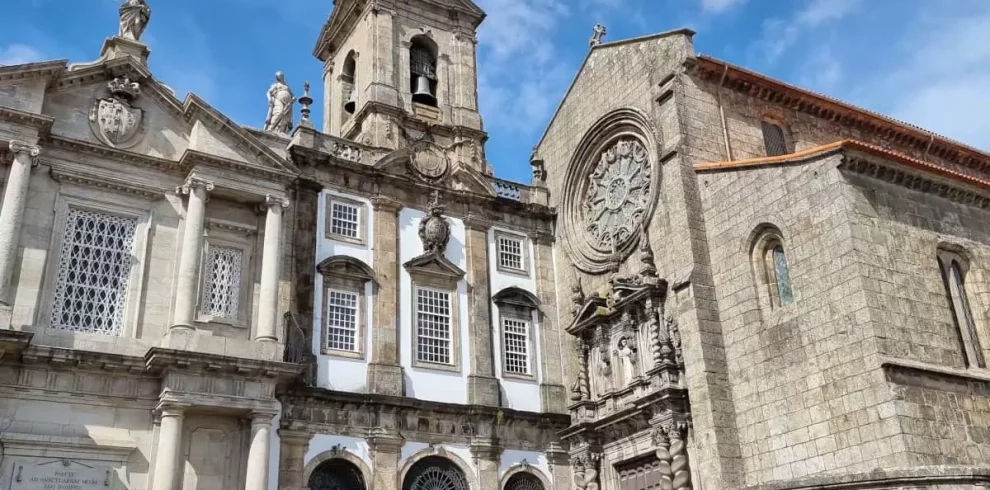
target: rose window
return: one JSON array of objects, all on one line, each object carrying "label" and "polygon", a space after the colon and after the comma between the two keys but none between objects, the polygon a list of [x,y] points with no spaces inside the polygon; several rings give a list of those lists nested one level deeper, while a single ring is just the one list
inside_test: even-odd
[{"label": "rose window", "polygon": [[612,250],[619,247],[634,234],[641,223],[648,206],[651,193],[652,171],[648,151],[638,139],[628,138],[618,141],[604,152],[589,177],[590,181],[583,204],[584,218],[584,229],[590,236],[592,245],[602,250]]}]

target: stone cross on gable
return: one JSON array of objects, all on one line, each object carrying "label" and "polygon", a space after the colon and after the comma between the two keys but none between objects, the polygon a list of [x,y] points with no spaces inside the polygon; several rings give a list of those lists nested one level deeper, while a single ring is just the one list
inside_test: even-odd
[{"label": "stone cross on gable", "polygon": [[589,42],[590,46],[593,47],[601,44],[603,38],[607,32],[606,27],[602,24],[596,24],[593,29],[593,34]]}]

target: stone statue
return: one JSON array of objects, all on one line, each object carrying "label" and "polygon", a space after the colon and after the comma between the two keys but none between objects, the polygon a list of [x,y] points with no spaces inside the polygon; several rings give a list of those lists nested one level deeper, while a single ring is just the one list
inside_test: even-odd
[{"label": "stone statue", "polygon": [[602,382],[602,387],[601,392],[606,393],[612,391],[613,385],[611,377],[612,371],[611,361],[607,350],[601,350],[598,365],[598,370],[599,378]]},{"label": "stone statue", "polygon": [[140,38],[151,18],[151,8],[147,4],[145,0],[126,0],[119,9],[120,20],[119,29],[119,37],[134,41],[140,41]]},{"label": "stone statue", "polygon": [[621,381],[623,387],[632,382],[636,375],[636,350],[631,346],[627,337],[621,337],[618,342],[617,348],[613,353],[618,357],[621,371],[622,380]]},{"label": "stone statue", "polygon": [[268,90],[267,94],[268,104],[268,112],[266,117],[264,131],[287,134],[292,130],[293,106],[296,99],[290,87],[285,83],[284,74],[278,71],[275,76],[276,80]]}]

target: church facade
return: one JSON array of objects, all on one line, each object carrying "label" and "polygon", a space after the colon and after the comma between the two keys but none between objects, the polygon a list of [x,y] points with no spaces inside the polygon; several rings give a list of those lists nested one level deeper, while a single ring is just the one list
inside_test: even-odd
[{"label": "church facade", "polygon": [[153,14],[145,0],[127,0],[120,8],[120,28],[93,62],[44,61],[0,69],[0,489],[227,490],[576,490],[862,488],[972,488],[990,483],[990,397],[987,258],[990,154],[694,52],[691,30],[604,43],[605,26],[595,26],[589,55],[533,152],[529,185],[496,178],[484,155],[486,135],[477,100],[476,31],[486,14],[469,0],[337,0],[312,52],[323,64],[321,126],[310,120],[309,83],[299,93],[281,72],[267,91],[269,107],[261,130],[239,125],[193,94],[181,99],[149,71],[142,35]]}]

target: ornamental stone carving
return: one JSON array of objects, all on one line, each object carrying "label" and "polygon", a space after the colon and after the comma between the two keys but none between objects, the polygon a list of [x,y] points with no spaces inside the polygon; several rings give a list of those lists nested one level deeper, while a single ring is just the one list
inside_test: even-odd
[{"label": "ornamental stone carving", "polygon": [[440,203],[440,196],[438,191],[434,191],[432,197],[427,215],[421,220],[419,228],[419,235],[422,241],[424,251],[424,255],[443,255],[450,237],[450,229],[449,224],[442,215],[443,207]]},{"label": "ornamental stone carving", "polygon": [[600,159],[594,171],[589,178],[590,182],[584,200],[585,231],[589,234],[597,247],[604,250],[616,248],[619,244],[628,241],[637,230],[646,211],[651,189],[651,166],[648,153],[641,142],[635,138],[626,138],[618,141],[601,154]]},{"label": "ornamental stone carving", "polygon": [[121,149],[132,147],[140,141],[139,135],[144,132],[144,111],[133,104],[140,94],[140,84],[125,76],[115,78],[107,84],[108,96],[95,99],[90,110],[89,120],[92,131],[103,143],[111,147]]},{"label": "ornamental stone carving", "polygon": [[632,109],[619,109],[604,116],[592,126],[574,152],[564,183],[562,227],[565,237],[561,244],[575,265],[585,273],[600,274],[613,270],[633,252],[645,233],[656,207],[660,182],[660,167],[657,152],[660,147],[660,136],[644,114]]}]

